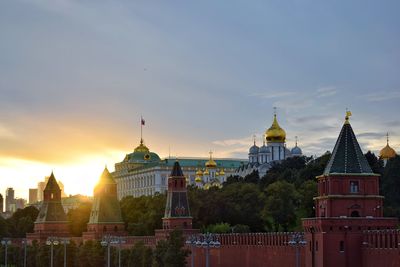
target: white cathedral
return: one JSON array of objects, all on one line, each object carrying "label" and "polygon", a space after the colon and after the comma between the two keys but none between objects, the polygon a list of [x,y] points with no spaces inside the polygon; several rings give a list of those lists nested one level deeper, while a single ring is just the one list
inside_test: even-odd
[{"label": "white cathedral", "polygon": [[290,157],[298,156],[302,156],[302,150],[297,146],[297,137],[295,146],[290,151],[286,146],[286,132],[279,126],[275,113],[273,121],[271,126],[265,133],[263,140],[263,145],[260,147],[257,146],[255,140],[253,146],[249,148],[249,153],[248,155],[249,159],[248,163],[242,165],[236,170],[235,175],[243,177],[251,173],[256,170],[258,171],[260,177],[264,176],[271,167],[272,163],[281,161]]}]

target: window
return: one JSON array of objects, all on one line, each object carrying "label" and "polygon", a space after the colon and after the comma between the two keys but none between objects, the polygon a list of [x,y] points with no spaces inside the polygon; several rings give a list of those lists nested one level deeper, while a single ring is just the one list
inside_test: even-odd
[{"label": "window", "polygon": [[360,215],[358,211],[356,210],[355,210],[351,212],[351,217],[360,217]]},{"label": "window", "polygon": [[359,191],[359,182],[357,181],[350,181],[350,193],[358,193]]},{"label": "window", "polygon": [[339,250],[340,252],[344,252],[344,241],[340,241]]}]

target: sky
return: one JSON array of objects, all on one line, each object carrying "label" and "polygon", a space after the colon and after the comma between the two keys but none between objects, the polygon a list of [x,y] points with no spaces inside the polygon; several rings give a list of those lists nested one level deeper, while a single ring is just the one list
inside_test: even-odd
[{"label": "sky", "polygon": [[146,121],[143,132],[146,145],[162,157],[172,156],[183,157],[194,156],[205,157],[211,149],[215,157],[246,158],[254,134],[259,145],[263,134],[272,123],[273,107],[277,107],[278,122],[287,132],[287,147],[293,147],[295,136],[299,137],[299,145],[305,155],[320,155],[333,147],[344,119],[346,108],[352,111],[351,123],[364,152],[370,150],[376,153],[386,144],[385,134],[389,132],[391,146],[400,152],[400,30],[399,1],[354,0],[322,1],[309,0],[215,1],[187,1],[23,0],[0,1],[0,193],[4,195],[7,187],[14,187],[17,196],[27,198],[28,190],[52,172],[64,183],[67,194],[90,194],[105,165],[110,169],[136,147],[140,138],[140,116]]}]

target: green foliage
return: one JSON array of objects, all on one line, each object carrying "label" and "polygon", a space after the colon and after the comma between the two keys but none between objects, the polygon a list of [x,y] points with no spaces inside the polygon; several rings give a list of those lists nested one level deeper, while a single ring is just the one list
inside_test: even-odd
[{"label": "green foliage", "polygon": [[391,216],[400,217],[400,196],[399,192],[400,184],[400,156],[396,156],[388,161],[381,178],[381,190],[385,198],[385,206],[384,210],[385,216]]},{"label": "green foliage", "polygon": [[[5,230],[5,233],[12,237],[25,237],[26,233],[27,233],[33,232],[34,226],[34,222],[39,212],[34,206],[30,206],[23,209],[18,209],[10,218],[6,219],[6,224],[7,230]],[[0,227],[2,227],[1,224]]]},{"label": "green foliage", "polygon": [[278,181],[271,184],[265,189],[266,197],[266,201],[263,213],[264,220],[268,220],[272,219],[272,223],[274,226],[274,231],[279,231],[281,227],[286,233],[289,229],[289,227],[294,226],[296,219],[296,213],[295,215],[297,204],[298,206],[299,195],[294,186],[294,185],[289,183],[285,181]]},{"label": "green foliage", "polygon": [[132,249],[126,251],[128,251],[127,257],[128,255],[127,265],[125,266],[134,267],[151,267],[152,265],[153,256],[153,252],[151,248],[145,246],[143,242],[139,242],[134,245]]},{"label": "green foliage", "polygon": [[383,161],[375,156],[375,154],[370,151],[368,151],[365,155],[368,162],[371,168],[374,173],[382,175],[384,170]]},{"label": "green foliage", "polygon": [[186,257],[189,255],[190,251],[184,248],[184,238],[181,231],[177,230],[173,230],[170,234],[167,240],[162,240],[157,243],[154,253],[154,258],[153,267],[182,267],[186,266]]},{"label": "green foliage", "polygon": [[154,235],[154,230],[162,228],[162,218],[164,214],[165,205],[166,201],[166,194],[157,194],[153,196],[142,196],[137,198],[131,197],[133,196],[126,197],[120,202],[123,219],[127,226],[128,234],[140,236],[149,235]]},{"label": "green foliage", "polygon": [[207,226],[203,231],[205,233],[221,233],[228,233],[232,231],[232,228],[230,224],[228,223],[219,223],[217,224],[212,224]]},{"label": "green foliage", "polygon": [[89,222],[91,209],[92,207],[92,203],[90,202],[85,202],[80,204],[77,208],[69,210],[67,214],[67,215],[69,226],[70,233],[74,236],[81,236],[82,232],[86,231],[87,227],[87,223]]}]

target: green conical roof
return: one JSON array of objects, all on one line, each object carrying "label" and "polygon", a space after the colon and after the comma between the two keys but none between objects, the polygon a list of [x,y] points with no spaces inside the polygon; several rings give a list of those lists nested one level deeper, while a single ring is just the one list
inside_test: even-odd
[{"label": "green conical roof", "polygon": [[326,168],[325,167],[324,175],[335,174],[374,174],[366,159],[362,151],[347,117],[346,116],[346,120],[342,128],[334,148],[333,152]]},{"label": "green conical roof", "polygon": [[183,172],[178,161],[175,161],[173,168],[171,172],[171,177],[179,177],[184,176],[183,173]]},{"label": "green conical roof", "polygon": [[57,182],[53,173],[54,172],[52,172],[49,178],[45,188],[44,190],[46,191],[53,190],[61,190]]},{"label": "green conical roof", "polygon": [[115,182],[114,178],[112,176],[108,170],[106,166],[105,168],[100,178],[100,179],[99,183],[106,184],[114,184]]},{"label": "green conical roof", "polygon": [[92,209],[91,211],[89,223],[91,224],[114,223],[123,223],[121,212],[117,195],[117,187],[115,182],[113,178],[109,172],[107,168],[105,168],[96,187]]},{"label": "green conical roof", "polygon": [[[37,218],[35,223],[46,223],[65,222],[67,221],[67,217],[61,203],[60,192],[61,190],[54,176],[53,171],[49,178],[44,190],[45,198],[42,204]],[[46,199],[46,194],[54,194],[54,198]]]}]

